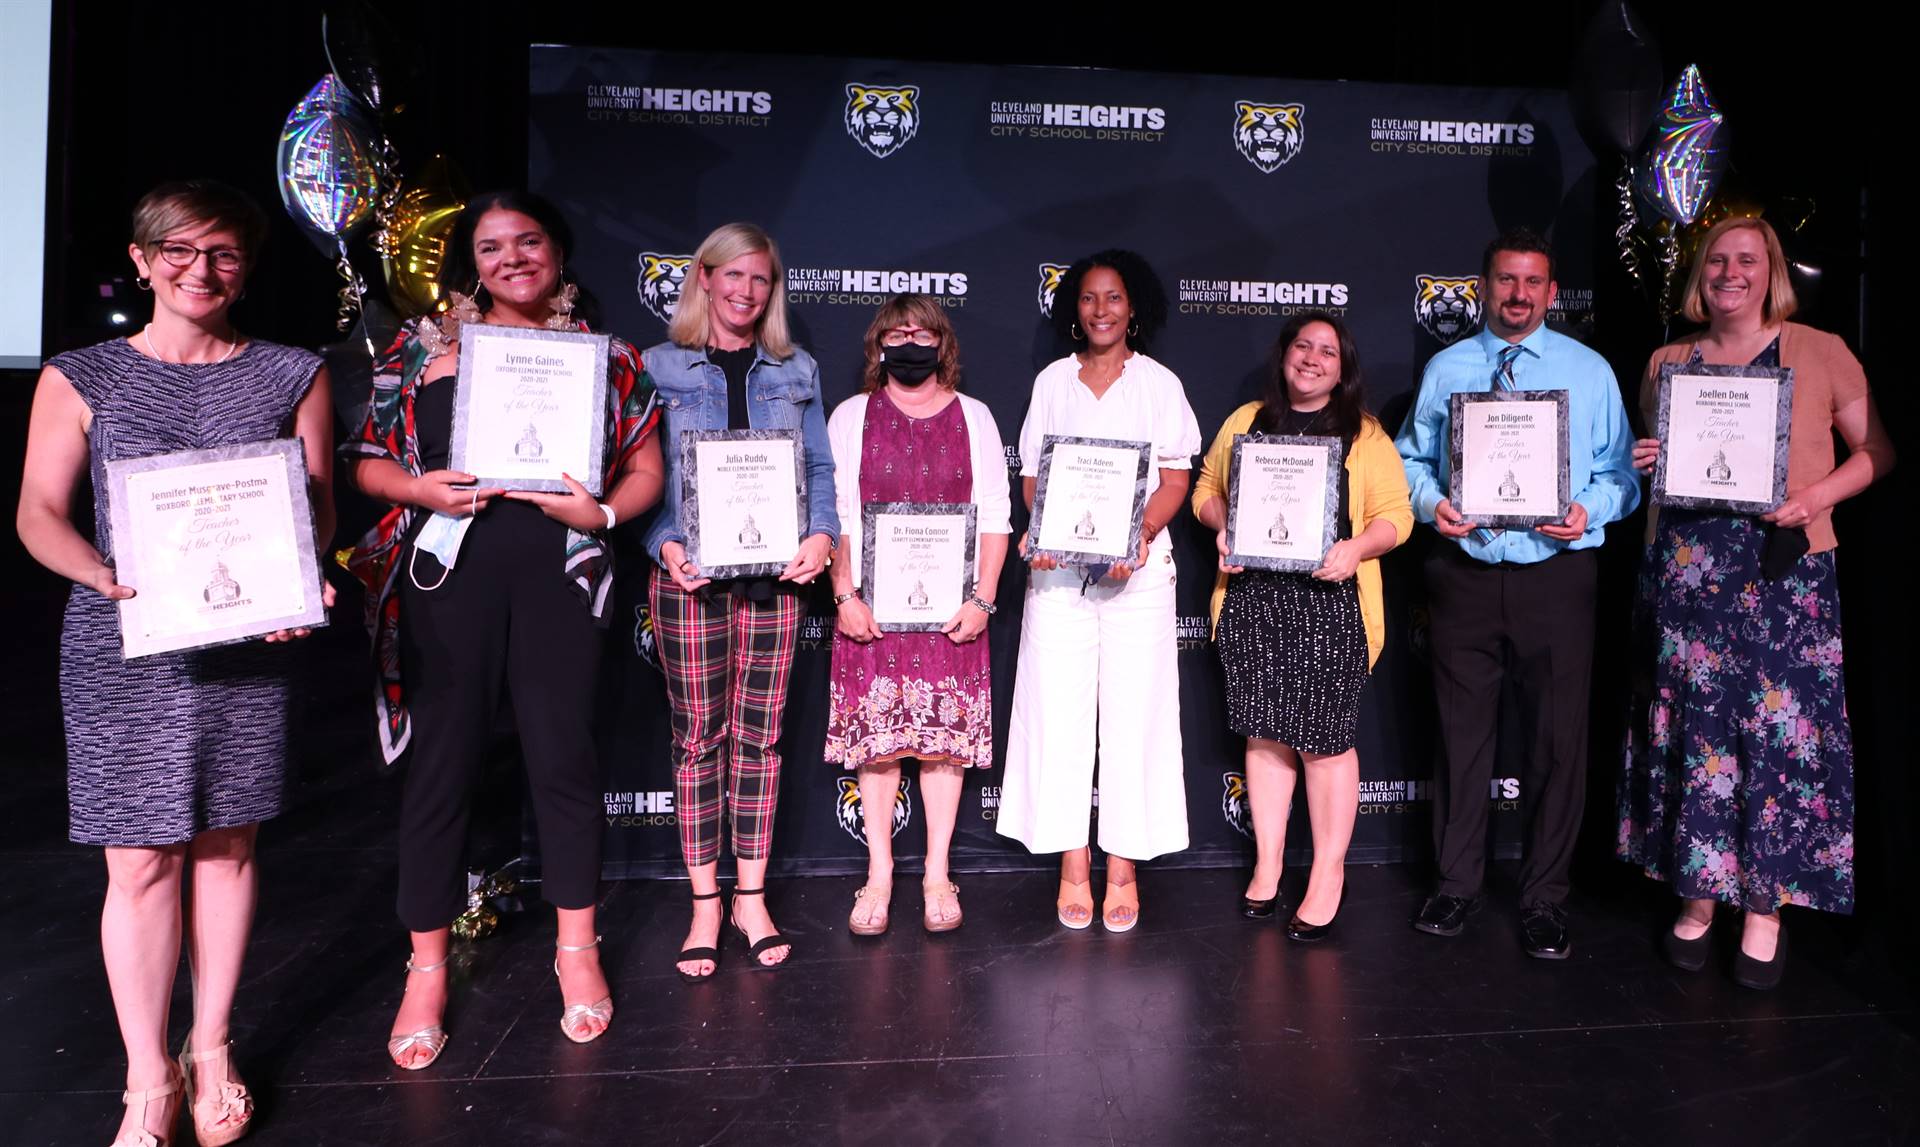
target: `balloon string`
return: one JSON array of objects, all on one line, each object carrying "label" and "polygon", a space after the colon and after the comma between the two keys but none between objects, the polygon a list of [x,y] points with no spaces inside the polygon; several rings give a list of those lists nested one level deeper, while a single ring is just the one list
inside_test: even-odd
[{"label": "balloon string", "polygon": [[1633,194],[1633,172],[1630,164],[1623,163],[1615,184],[1618,195],[1620,223],[1614,232],[1621,262],[1635,282],[1645,287],[1638,253],[1632,241],[1633,234],[1639,222]]},{"label": "balloon string", "polygon": [[1660,260],[1662,268],[1662,278],[1659,305],[1663,323],[1670,323],[1673,314],[1672,295],[1678,262],[1679,247],[1674,226],[1669,225],[1660,233]]},{"label": "balloon string", "polygon": [[365,321],[364,300],[366,289],[365,282],[351,263],[344,237],[336,237],[338,256],[335,268],[345,283],[338,292],[339,302],[335,329],[345,333],[358,318],[362,337],[370,358],[376,357],[376,353],[369,329]]}]

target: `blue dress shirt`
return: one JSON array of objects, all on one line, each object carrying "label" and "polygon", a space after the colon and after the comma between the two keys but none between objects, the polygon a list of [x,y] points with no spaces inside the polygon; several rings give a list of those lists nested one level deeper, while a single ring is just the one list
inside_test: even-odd
[{"label": "blue dress shirt", "polygon": [[[1598,353],[1542,325],[1520,342],[1522,350],[1512,365],[1517,390],[1568,390],[1570,487],[1589,517],[1582,537],[1566,543],[1531,530],[1511,529],[1496,533],[1478,529],[1456,542],[1468,555],[1485,562],[1536,563],[1565,550],[1596,547],[1604,541],[1604,526],[1631,513],[1640,500],[1640,481],[1630,462],[1632,436],[1614,372]],[[1448,497],[1450,473],[1449,399],[1453,393],[1490,391],[1504,340],[1485,329],[1440,351],[1427,364],[1415,403],[1395,441],[1405,465],[1416,520],[1433,524],[1435,505]]]}]

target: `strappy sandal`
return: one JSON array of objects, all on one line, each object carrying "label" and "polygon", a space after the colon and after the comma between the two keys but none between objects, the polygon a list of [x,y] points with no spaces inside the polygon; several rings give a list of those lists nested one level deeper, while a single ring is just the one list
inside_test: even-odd
[{"label": "strappy sandal", "polygon": [[[717,946],[702,946],[682,950],[677,957],[675,971],[685,983],[699,983],[712,978],[718,972],[721,961],[721,952]],[[677,967],[678,963],[693,962],[703,960],[710,961],[713,966],[712,970],[704,974],[687,972]],[[707,893],[695,893],[690,896],[693,901],[700,901],[718,899],[722,894],[721,890],[717,889]]]},{"label": "strappy sandal", "polygon": [[[848,931],[859,936],[880,936],[888,930],[890,919],[891,884],[879,885],[868,883],[855,891],[855,904],[848,918]],[[862,918],[863,909],[865,914],[864,922]]]},{"label": "strappy sandal", "polygon": [[[744,928],[739,925],[736,917],[730,912],[730,918],[734,928],[745,938],[749,939],[749,954],[755,967],[759,969],[771,971],[781,966],[786,960],[779,961],[770,964],[760,961],[759,957],[764,951],[785,945],[789,947],[788,960],[792,957],[791,942],[782,936],[777,930],[756,941],[751,940]],[[764,895],[764,887],[755,889],[735,889],[733,898]]]},{"label": "strappy sandal", "polygon": [[184,1084],[177,1076],[161,1086],[136,1092],[128,1091],[123,1093],[122,1104],[131,1107],[137,1104],[142,1107],[140,1125],[131,1131],[120,1133],[109,1147],[173,1147],[175,1141],[174,1130],[178,1120],[179,1104],[175,1103],[165,1122],[165,1135],[157,1135],[145,1129],[145,1107],[152,1102],[182,1092]]},{"label": "strappy sandal", "polygon": [[[1090,881],[1069,881],[1063,878],[1059,881],[1059,891],[1056,902],[1057,918],[1060,924],[1072,930],[1085,930],[1092,924],[1094,916],[1094,903],[1090,888]],[[1067,909],[1076,907],[1083,909],[1085,913],[1084,917],[1076,919],[1067,916]]]},{"label": "strappy sandal", "polygon": [[[1109,933],[1124,933],[1133,929],[1138,923],[1140,909],[1138,893],[1138,880],[1122,885],[1109,882],[1106,888],[1102,916],[1103,925]],[[1131,909],[1131,915],[1123,922],[1116,922],[1115,914],[1118,909]]]},{"label": "strappy sandal", "polygon": [[[178,1058],[182,1074],[185,1105],[188,1109],[198,1142],[204,1147],[224,1147],[245,1135],[250,1128],[254,1105],[245,1084],[231,1080],[231,1040],[210,1051],[191,1052],[192,1038],[191,1032]],[[195,1089],[193,1064],[222,1061],[218,1084],[209,1089]],[[204,1119],[202,1114],[203,1105],[210,1109]]]},{"label": "strappy sandal", "polygon": [[[957,885],[949,881],[923,882],[923,926],[927,932],[937,934],[957,930],[963,922],[963,913],[960,906]],[[935,905],[944,899],[952,903],[953,913],[950,919],[938,919],[934,913]]]},{"label": "strappy sandal", "polygon": [[[570,1041],[579,1044],[589,1043],[603,1035],[609,1028],[614,1009],[610,993],[594,1004],[571,1004],[565,1006],[560,1022],[561,1030]],[[557,952],[575,953],[594,950],[600,946],[602,938],[597,935],[594,941],[585,945],[572,945],[556,944]],[[599,1027],[583,1035],[577,1033],[575,1026],[582,1019],[599,1020]],[[557,955],[553,971],[559,980],[559,961]]]},{"label": "strappy sandal", "polygon": [[[404,1070],[422,1070],[437,1060],[447,1044],[448,1034],[442,1026],[434,1025],[408,1033],[392,1035],[387,1044],[389,1055],[394,1064]],[[426,965],[416,965],[409,957],[406,966],[410,974],[425,974],[441,970],[447,966],[449,959]],[[416,1048],[425,1048],[428,1054],[424,1060],[410,1063],[403,1060],[402,1055]]]}]

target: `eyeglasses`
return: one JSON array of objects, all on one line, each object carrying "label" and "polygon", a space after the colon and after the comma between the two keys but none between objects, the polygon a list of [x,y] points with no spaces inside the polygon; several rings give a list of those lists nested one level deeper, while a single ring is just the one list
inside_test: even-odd
[{"label": "eyeglasses", "polygon": [[237,272],[243,265],[243,255],[239,250],[231,248],[202,249],[188,243],[168,241],[158,244],[158,252],[161,258],[175,267],[188,268],[203,254],[207,257],[212,268],[222,272]]},{"label": "eyeglasses", "polygon": [[884,332],[882,336],[882,345],[890,347],[901,347],[910,342],[920,346],[933,346],[939,343],[938,333],[925,329],[916,329],[911,332],[895,329]]}]

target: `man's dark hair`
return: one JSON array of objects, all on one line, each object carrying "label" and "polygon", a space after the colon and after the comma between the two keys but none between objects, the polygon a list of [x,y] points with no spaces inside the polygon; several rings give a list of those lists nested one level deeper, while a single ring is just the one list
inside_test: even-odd
[{"label": "man's dark hair", "polygon": [[1489,243],[1484,254],[1481,278],[1490,279],[1492,266],[1497,252],[1539,253],[1547,259],[1549,281],[1557,281],[1556,261],[1551,246],[1545,237],[1530,227],[1520,226],[1505,230]]}]

